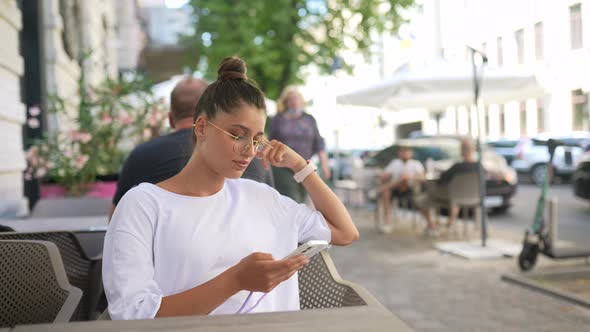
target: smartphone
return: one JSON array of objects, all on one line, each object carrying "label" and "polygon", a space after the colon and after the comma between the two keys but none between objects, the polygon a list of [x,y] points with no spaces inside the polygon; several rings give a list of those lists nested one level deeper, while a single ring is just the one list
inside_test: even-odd
[{"label": "smartphone", "polygon": [[309,260],[315,255],[321,251],[330,247],[330,245],[327,241],[319,240],[311,240],[301,245],[295,250],[283,259],[287,259],[297,255],[301,254],[305,255]]}]

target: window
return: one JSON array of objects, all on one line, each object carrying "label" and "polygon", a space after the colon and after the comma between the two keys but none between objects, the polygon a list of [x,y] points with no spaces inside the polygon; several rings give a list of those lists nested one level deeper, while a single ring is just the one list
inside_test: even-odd
[{"label": "window", "polygon": [[544,58],[544,40],[543,27],[543,23],[541,22],[537,22],[534,27],[535,49],[535,56],[536,60],[543,60]]},{"label": "window", "polygon": [[524,136],[525,135],[527,135],[527,116],[526,112],[527,112],[526,108],[526,104],[525,102],[521,102],[520,105],[520,134]]},{"label": "window", "polygon": [[503,63],[503,52],[502,41],[502,37],[498,37],[497,40],[497,63],[498,65],[502,65]]},{"label": "window", "polygon": [[581,8],[581,4],[577,3],[579,4],[574,5],[569,8],[570,12],[570,31],[571,45],[571,49],[578,49],[583,47],[582,36],[582,23]]},{"label": "window", "polygon": [[537,103],[537,131],[542,133],[545,129],[544,108],[544,104],[541,100],[537,100],[536,105]]},{"label": "window", "polygon": [[504,105],[498,105],[500,106],[499,109],[500,121],[499,125],[500,129],[500,133],[503,137],[505,134],[505,118]]},{"label": "window", "polygon": [[579,89],[572,91],[572,126],[573,130],[586,130],[589,128],[588,109],[588,94],[585,94]]},{"label": "window", "polygon": [[519,64],[523,64],[524,62],[524,31],[525,30],[521,29],[516,31],[514,35],[515,37],[516,46],[517,54],[517,63]]}]

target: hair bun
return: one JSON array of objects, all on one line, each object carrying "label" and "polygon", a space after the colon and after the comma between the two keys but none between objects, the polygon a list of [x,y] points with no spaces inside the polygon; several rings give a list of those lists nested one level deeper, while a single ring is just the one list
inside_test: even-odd
[{"label": "hair bun", "polygon": [[228,57],[223,59],[220,66],[218,70],[218,74],[217,81],[234,80],[247,80],[246,72],[247,70],[245,62],[240,58],[236,56]]}]

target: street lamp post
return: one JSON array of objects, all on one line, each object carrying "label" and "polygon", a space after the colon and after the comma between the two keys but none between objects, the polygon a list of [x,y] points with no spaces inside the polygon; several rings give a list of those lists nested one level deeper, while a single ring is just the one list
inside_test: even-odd
[{"label": "street lamp post", "polygon": [[[477,126],[478,136],[476,145],[478,156],[477,165],[478,163],[479,181],[480,203],[481,217],[481,232],[482,246],[485,247],[487,238],[487,214],[485,208],[486,187],[485,174],[482,162],[482,156],[483,156],[481,144],[482,139],[482,135],[480,119],[480,114],[478,105],[481,86],[481,80],[483,76],[483,67],[487,62],[487,57],[484,53],[473,48],[469,47],[471,54],[471,58],[473,73],[474,100],[477,116]],[[478,78],[477,71],[477,67],[475,61],[475,54],[478,53],[483,57],[482,70],[482,74]]]}]

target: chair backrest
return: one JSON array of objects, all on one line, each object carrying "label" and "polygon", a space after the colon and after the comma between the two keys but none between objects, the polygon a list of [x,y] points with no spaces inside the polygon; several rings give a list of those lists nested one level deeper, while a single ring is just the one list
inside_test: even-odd
[{"label": "chair backrest", "polygon": [[450,180],[447,187],[449,200],[453,203],[462,206],[474,206],[480,204],[479,177],[478,172],[466,172],[468,173],[455,174]]},{"label": "chair backrest", "polygon": [[65,267],[65,272],[70,283],[83,291],[83,295],[76,313],[72,319],[78,321],[82,321],[91,319],[97,299],[95,298],[97,293],[102,293],[102,287],[100,286],[101,270],[100,272],[101,261],[95,261],[88,258],[85,253],[76,237],[73,233],[65,231],[53,231],[51,232],[10,232],[0,233],[0,240],[31,240],[48,241],[54,243],[58,248]]},{"label": "chair backrest", "polygon": [[59,252],[55,244],[44,241],[26,241],[0,240],[0,299],[0,327],[10,327],[20,324],[30,324],[60,322],[68,322],[74,313],[82,295],[82,291],[69,284]]},{"label": "chair backrest", "polygon": [[312,309],[341,307],[367,305],[361,296],[350,286],[343,283],[328,253],[324,251],[319,254],[314,256],[306,266],[298,272],[300,303],[300,309]]},{"label": "chair backrest", "polygon": [[111,200],[104,198],[81,197],[79,198],[61,198],[43,199],[38,202],[33,209],[30,217],[39,218],[73,217],[88,216],[107,216],[111,205]]}]

